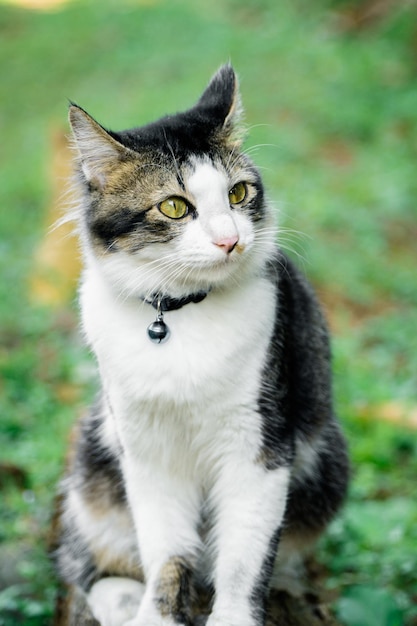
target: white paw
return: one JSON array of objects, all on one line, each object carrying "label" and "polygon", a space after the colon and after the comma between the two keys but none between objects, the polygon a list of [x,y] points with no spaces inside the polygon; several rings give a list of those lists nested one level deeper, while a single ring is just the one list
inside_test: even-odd
[{"label": "white paw", "polygon": [[144,614],[139,613],[137,617],[128,621],[123,624],[123,626],[183,626],[183,625],[173,621],[173,619],[169,617],[164,617],[158,614],[153,613],[151,614]]},{"label": "white paw", "polygon": [[95,583],[88,594],[87,601],[94,616],[98,620],[102,626],[124,626],[128,620],[132,620],[138,611],[139,605],[144,594],[145,589],[144,585],[132,579],[119,577],[109,577],[102,579]]}]

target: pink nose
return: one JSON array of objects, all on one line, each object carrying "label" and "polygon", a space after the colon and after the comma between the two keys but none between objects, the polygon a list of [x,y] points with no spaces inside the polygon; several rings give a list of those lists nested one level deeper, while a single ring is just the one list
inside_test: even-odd
[{"label": "pink nose", "polygon": [[234,236],[230,237],[226,237],[213,242],[215,245],[222,249],[223,249],[226,254],[230,254],[233,250],[238,242],[239,239],[238,236]]}]

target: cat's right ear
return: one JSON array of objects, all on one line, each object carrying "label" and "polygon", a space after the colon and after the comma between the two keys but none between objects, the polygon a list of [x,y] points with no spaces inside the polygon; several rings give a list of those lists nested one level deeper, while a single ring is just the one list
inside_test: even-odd
[{"label": "cat's right ear", "polygon": [[225,141],[233,145],[240,145],[243,138],[243,133],[240,124],[243,110],[242,108],[237,75],[230,64],[224,64],[213,77],[197,103],[196,108],[200,108],[210,115],[215,122]]},{"label": "cat's right ear", "polygon": [[119,163],[126,158],[128,150],[118,142],[99,124],[85,111],[77,105],[71,103],[69,110],[69,120],[73,135],[76,149],[78,151],[81,169],[87,181],[99,187],[103,187],[106,181],[107,174]]}]

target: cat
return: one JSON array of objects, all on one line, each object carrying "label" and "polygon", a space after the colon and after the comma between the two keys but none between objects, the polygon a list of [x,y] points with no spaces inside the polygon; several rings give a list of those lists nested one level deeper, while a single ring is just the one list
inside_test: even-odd
[{"label": "cat", "polygon": [[328,331],[313,290],[295,265],[276,244],[279,232],[257,168],[242,149],[241,108],[237,76],[229,63],[218,70],[193,108],[124,132],[107,131],[79,106],[71,103],[69,116],[77,154],[77,182],[80,194],[78,222],[85,266],[79,293],[83,331],[98,363],[102,390],[90,412],[80,421],[67,472],[61,486],[60,534],[55,556],[60,578],[84,595],[93,616],[103,626],[189,626],[200,621],[193,612],[193,589],[211,589],[213,598],[206,626],[263,626],[269,589],[279,585],[282,574],[316,540],[342,504],[348,486],[348,458],[345,441],[333,412]]}]

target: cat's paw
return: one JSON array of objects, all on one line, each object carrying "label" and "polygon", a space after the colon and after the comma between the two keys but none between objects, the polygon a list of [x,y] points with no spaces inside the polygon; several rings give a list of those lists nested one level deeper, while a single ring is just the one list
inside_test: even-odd
[{"label": "cat's paw", "polygon": [[133,618],[137,614],[140,602],[143,596],[145,587],[140,583],[131,579],[119,577],[110,577],[102,579],[95,583],[88,594],[87,601],[94,616],[99,622],[101,626],[123,626],[130,621],[134,624]]}]

